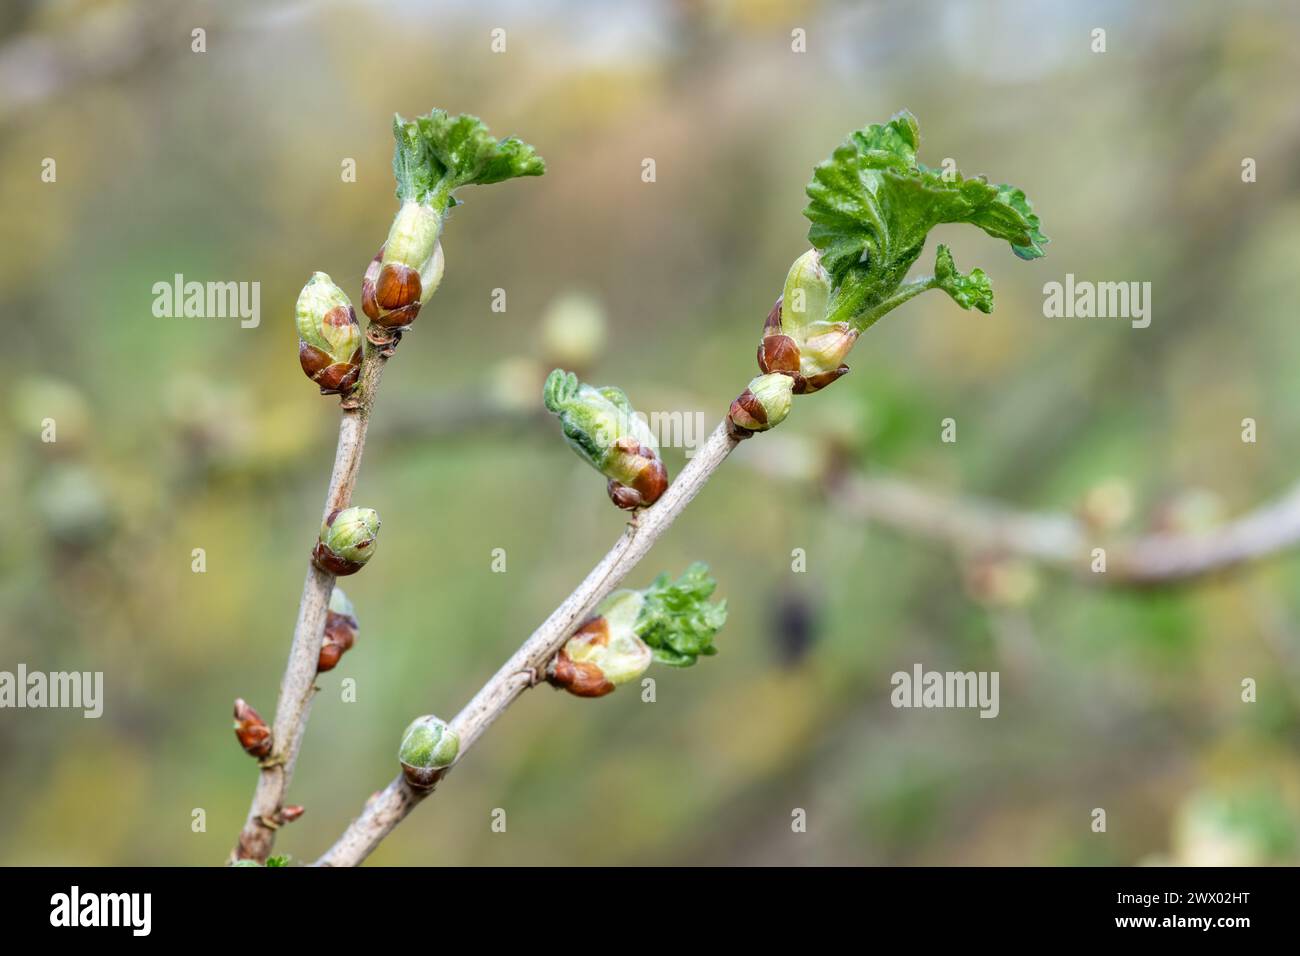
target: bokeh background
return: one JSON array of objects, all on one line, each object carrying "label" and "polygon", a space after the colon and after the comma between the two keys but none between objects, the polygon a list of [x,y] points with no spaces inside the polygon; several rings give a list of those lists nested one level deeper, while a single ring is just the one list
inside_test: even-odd
[{"label": "bokeh background", "polygon": [[[781,433],[864,472],[1063,514],[1099,502],[1114,534],[1221,519],[1270,499],[1296,479],[1300,424],[1294,251],[1300,246],[1299,22],[1286,3],[678,3],[191,3],[7,2],[0,32],[0,292],[6,356],[0,429],[0,669],[105,671],[106,709],[98,721],[65,710],[0,712],[0,863],[215,864],[224,860],[245,814],[256,771],[230,734],[230,701],[242,695],[270,717],[330,466],[337,413],[298,370],[292,304],[312,270],[329,271],[352,296],[393,215],[390,115],[465,110],[534,144],[550,163],[546,177],[468,190],[444,237],[448,274],[387,372],[355,500],[381,510],[384,540],[374,564],[346,583],[363,625],[358,645],[322,683],[290,796],[308,809],[277,844],[297,860],[313,860],[394,771],[398,733],[418,713],[452,715],[614,542],[624,518],[538,410],[540,376],[557,360],[626,389],[640,409],[705,411],[709,428],[752,374],[758,330],[792,259],[806,248],[803,187],[813,167],[853,128],[909,107],[922,123],[922,159],[1022,185],[1043,215],[1049,257],[1027,265],[972,228],[940,228],[962,268],[985,267],[999,296],[994,315],[964,313],[938,293],[921,297],[871,331],[851,355],[852,375],[797,407]],[[1011,561],[981,587],[980,557],[845,518],[814,480],[775,478],[745,467],[753,441],[724,467],[628,583],[707,560],[732,611],[715,656],[684,672],[658,669],[655,705],[628,688],[596,702],[538,689],[517,702],[441,789],[371,859],[380,864],[978,864],[1295,863],[1300,857],[1300,562],[1288,555],[1194,587],[1131,593]],[[1001,716],[891,708],[889,674],[919,662],[932,669],[1001,671]],[[1082,279],[1153,282],[1153,324],[1043,318],[1041,286],[1070,272]],[[262,323],[153,317],[151,286],[173,277],[261,283]],[[604,345],[574,338],[565,313],[596,308],[604,317]],[[958,443],[939,442],[945,416],[958,418]],[[1242,418],[1258,420],[1258,443],[1241,442]],[[492,548],[506,549],[508,573],[490,572]],[[1258,702],[1241,702],[1241,678],[1258,681]],[[39,441],[43,418],[57,419],[58,442]],[[1242,157],[1258,161],[1258,182],[1241,182]],[[1090,51],[1092,28],[1107,29],[1107,53]],[[1107,833],[1091,832],[1094,807],[1108,810]],[[357,702],[340,701],[342,678],[357,680]],[[791,573],[792,549],[806,549],[807,573]],[[43,158],[57,160],[57,182],[40,181]],[[191,573],[194,547],[206,549],[207,573]],[[207,53],[191,52],[193,28],[206,29]],[[493,808],[507,810],[507,832],[491,832]],[[793,809],[807,810],[807,833],[791,832]],[[791,52],[793,29],[806,29],[807,53]]]}]

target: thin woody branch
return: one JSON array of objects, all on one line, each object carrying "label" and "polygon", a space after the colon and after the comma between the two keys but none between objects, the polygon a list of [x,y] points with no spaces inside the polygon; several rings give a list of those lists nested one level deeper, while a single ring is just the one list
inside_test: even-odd
[{"label": "thin woody branch", "polygon": [[[451,721],[451,728],[459,738],[459,754],[463,756],[515,699],[544,678],[547,667],[577,627],[632,571],[693,499],[741,439],[733,436],[726,420],[717,427],[654,506],[637,515],[603,559]],[[369,799],[361,814],[317,862],[321,866],[357,866],[432,790],[415,790],[400,773],[384,790]]]},{"label": "thin woody branch", "polygon": [[261,770],[249,812],[231,859],[265,862],[273,846],[276,829],[303,813],[284,804],[314,696],[316,674],[333,668],[355,639],[356,620],[345,595],[337,594],[339,625],[326,641],[336,577],[358,572],[372,557],[380,521],[376,511],[350,506],[374,403],[386,362],[440,284],[445,265],[440,236],[456,188],[542,174],[546,165],[530,146],[515,138],[494,139],[479,118],[434,110],[411,121],[394,117],[394,167],[401,204],[385,241],[367,268],[362,281],[362,309],[370,321],[364,338],[349,297],[323,272],[314,273],[298,297],[296,316],[301,368],[323,395],[342,395],[339,436],[318,539],[305,579],[289,657],[281,683],[274,725],[269,730],[254,710],[241,700],[236,703],[236,732],[242,746],[258,759]]},{"label": "thin woody branch", "polygon": [[[273,848],[276,830],[283,819],[284,803],[311,708],[329,604],[337,577],[311,561],[308,566],[287,665],[281,683],[272,734],[273,748],[270,757],[263,761],[252,803],[232,858],[265,861]],[[321,520],[350,506],[363,454],[371,413],[387,360],[384,350],[367,340],[357,390],[343,401],[336,452]]]}]

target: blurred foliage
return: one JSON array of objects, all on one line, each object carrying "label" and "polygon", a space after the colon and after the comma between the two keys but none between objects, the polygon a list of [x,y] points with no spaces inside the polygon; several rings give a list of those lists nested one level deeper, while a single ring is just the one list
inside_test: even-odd
[{"label": "blurred foliage", "polygon": [[[796,408],[782,429],[844,442],[856,463],[1037,509],[1099,508],[1133,531],[1187,510],[1234,515],[1295,482],[1300,405],[1293,284],[1300,235],[1299,15],[1281,4],[798,3],[704,0],[635,4],[495,3],[154,4],[69,2],[13,5],[0,29],[0,82],[0,290],[11,370],[0,428],[0,490],[8,502],[0,542],[0,669],[104,670],[107,703],[99,721],[67,711],[0,711],[0,863],[213,863],[223,860],[242,822],[256,772],[229,730],[236,695],[271,713],[332,455],[336,402],[318,397],[297,368],[292,303],[313,270],[328,271],[352,296],[395,211],[390,163],[392,113],[467,111],[534,144],[549,162],[546,177],[467,191],[444,236],[447,277],[388,368],[356,497],[384,516],[382,552],[348,587],[362,625],[356,648],[325,677],[290,796],[308,810],[278,841],[296,860],[313,859],[395,771],[400,729],[425,710],[450,717],[605,551],[625,521],[548,420],[502,429],[472,417],[476,393],[522,406],[557,351],[548,308],[567,297],[608,310],[609,328],[574,346],[594,380],[621,384],[639,409],[708,409],[709,426],[751,376],[762,320],[806,239],[803,184],[848,130],[908,107],[922,120],[926,157],[1017,183],[1033,196],[1053,242],[1046,260],[1025,264],[973,230],[940,227],[958,262],[990,273],[999,303],[988,317],[924,295],[872,330],[850,356],[852,375]],[[1012,568],[974,575],[960,555],[846,522],[816,498],[727,466],[627,583],[705,559],[731,612],[714,657],[685,672],[658,671],[656,705],[629,691],[588,703],[539,688],[518,701],[439,792],[374,854],[375,863],[1297,863],[1300,798],[1300,563],[1293,556],[1175,593],[1114,593]],[[891,709],[888,675],[912,666],[1001,670],[1001,715]],[[1153,324],[1042,318],[1041,286],[1064,277],[1153,282]],[[180,272],[189,280],[260,281],[262,323],[153,317],[151,286]],[[139,18],[150,24],[130,45],[96,41]],[[940,419],[958,417],[958,443],[938,441]],[[1090,52],[1090,30],[1107,27],[1109,52]],[[505,25],[507,53],[491,53],[489,29]],[[1259,421],[1258,444],[1240,442],[1242,418]],[[1241,703],[1241,678],[1258,680],[1258,703]],[[1091,833],[1091,808],[1107,809],[1108,833]],[[1240,182],[1244,156],[1258,161],[1258,182]],[[508,573],[490,573],[493,548],[506,549]],[[791,574],[791,549],[806,549],[807,573]],[[808,833],[791,833],[792,809],[808,811]],[[194,26],[207,29],[207,53],[190,52]],[[507,834],[490,831],[493,808],[508,811]],[[356,679],[357,702],[340,701],[340,679]],[[57,182],[40,182],[43,158],[57,159]],[[807,53],[790,51],[793,28],[807,30]],[[57,442],[41,442],[43,419],[56,420]]]}]

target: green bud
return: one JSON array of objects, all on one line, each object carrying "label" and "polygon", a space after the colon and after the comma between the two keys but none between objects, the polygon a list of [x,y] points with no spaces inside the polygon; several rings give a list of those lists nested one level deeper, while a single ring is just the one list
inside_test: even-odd
[{"label": "green bud", "polygon": [[783,292],[783,330],[794,336],[812,323],[823,320],[826,314],[832,289],[830,276],[822,266],[818,252],[810,249],[794,261],[788,273]]},{"label": "green bud", "polygon": [[431,206],[412,201],[403,203],[393,221],[383,252],[381,263],[403,265],[419,271],[432,259],[441,231],[443,219],[442,213]]},{"label": "green bud", "polygon": [[431,789],[455,760],[459,749],[458,735],[446,722],[433,715],[426,715],[418,718],[409,725],[404,732],[399,747],[399,760],[408,783],[415,789],[424,790]]},{"label": "green bud", "polygon": [[748,437],[749,433],[764,431],[774,427],[784,421],[792,406],[794,380],[789,376],[777,372],[756,377],[732,404],[729,414],[733,434],[739,437]]},{"label": "green bud", "polygon": [[320,386],[322,394],[337,394],[349,392],[355,385],[359,375],[361,359],[361,330],[349,299],[326,273],[315,272],[299,295],[296,307],[296,323],[300,341],[300,362],[305,374]]},{"label": "green bud", "polygon": [[316,566],[323,571],[340,576],[354,574],[369,561],[375,549],[380,522],[378,514],[372,509],[356,507],[332,511],[322,526],[318,541],[313,552],[313,560]]},{"label": "green bud", "polygon": [[595,387],[578,381],[576,375],[556,369],[547,377],[543,395],[546,408],[560,419],[565,439],[577,454],[609,479],[607,490],[611,499],[620,508],[631,510],[653,504],[668,486],[668,474],[657,453],[657,442],[650,428],[635,412],[623,390],[613,386]]},{"label": "green bud", "polygon": [[647,670],[652,660],[652,651],[637,635],[635,628],[644,603],[644,595],[641,591],[621,590],[611,595],[603,604],[598,615],[583,623],[559,652],[548,675],[550,683],[580,697],[599,697],[612,692],[617,686],[637,679]]},{"label": "green bud", "polygon": [[827,313],[831,290],[831,279],[821,264],[817,250],[810,250],[795,260],[788,274],[782,299],[777,302],[765,322],[764,335],[758,350],[758,364],[763,373],[781,373],[792,377],[795,395],[816,392],[849,371],[843,360],[856,342],[859,333],[846,322],[827,321]]},{"label": "green bud", "polygon": [[601,697],[613,691],[618,685],[638,679],[653,661],[676,667],[691,667],[699,657],[717,654],[712,640],[727,618],[726,601],[709,601],[717,585],[704,563],[695,562],[675,582],[662,573],[645,590],[616,590],[597,610],[597,614],[582,624],[566,643],[548,669],[547,681],[580,697]]}]

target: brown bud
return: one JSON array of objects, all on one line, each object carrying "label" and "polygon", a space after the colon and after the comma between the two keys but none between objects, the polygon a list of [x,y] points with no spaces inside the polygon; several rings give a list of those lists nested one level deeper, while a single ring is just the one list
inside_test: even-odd
[{"label": "brown bud", "polygon": [[300,805],[283,806],[280,815],[284,823],[292,823],[301,817],[305,811],[304,807]]},{"label": "brown bud", "polygon": [[422,281],[419,273],[408,266],[397,264],[381,264],[385,248],[381,247],[364,274],[362,286],[362,310],[374,324],[389,330],[404,330],[412,324],[420,312],[421,305]]},{"label": "brown bud", "polygon": [[613,447],[620,474],[633,476],[630,482],[623,482],[611,478],[607,484],[607,491],[612,501],[622,510],[633,510],[651,505],[656,502],[668,486],[668,472],[654,449],[643,444],[632,437],[626,436],[616,441]]},{"label": "brown bud", "polygon": [[273,745],[271,730],[256,710],[243,699],[236,699],[234,706],[234,729],[238,740],[247,753],[259,759],[263,759],[270,755]]},{"label": "brown bud", "polygon": [[342,590],[336,587],[332,594],[324,629],[324,636],[318,661],[318,673],[324,673],[335,668],[342,656],[354,645],[359,626],[350,602]]},{"label": "brown bud", "polygon": [[[571,659],[565,649],[561,649],[556,658],[547,678],[552,685],[566,690],[575,696],[592,698],[603,696],[615,690],[615,685],[605,677],[603,670],[592,661],[576,662]],[[603,646],[609,643],[608,624],[604,617],[595,617],[584,622],[574,634],[572,640],[576,639],[593,646]]]}]

